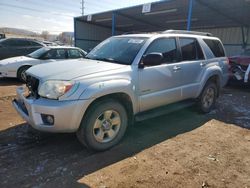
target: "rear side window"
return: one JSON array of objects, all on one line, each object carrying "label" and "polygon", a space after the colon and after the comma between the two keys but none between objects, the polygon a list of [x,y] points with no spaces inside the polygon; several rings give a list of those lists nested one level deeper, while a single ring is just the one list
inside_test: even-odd
[{"label": "rear side window", "polygon": [[220,41],[216,40],[207,39],[203,39],[204,41],[208,46],[213,53],[215,57],[225,57],[225,53],[222,45]]},{"label": "rear side window", "polygon": [[69,49],[68,52],[68,58],[73,58],[71,59],[78,58],[82,58],[83,57],[81,53],[80,54],[79,50],[73,49]]},{"label": "rear side window", "polygon": [[152,42],[152,43],[147,50],[145,54],[154,53],[154,52],[158,53],[162,53],[163,57],[163,63],[173,63],[178,61],[178,57],[177,50],[176,42],[175,38],[161,38]]},{"label": "rear side window", "polygon": [[46,55],[45,56],[46,59],[64,59],[66,58],[65,54],[65,50],[63,49],[53,49],[49,51],[48,51]]},{"label": "rear side window", "polygon": [[201,48],[197,40],[192,38],[181,38],[179,39],[180,43],[180,46],[182,55],[182,59],[183,61],[194,60],[199,60],[204,59],[204,56]]}]

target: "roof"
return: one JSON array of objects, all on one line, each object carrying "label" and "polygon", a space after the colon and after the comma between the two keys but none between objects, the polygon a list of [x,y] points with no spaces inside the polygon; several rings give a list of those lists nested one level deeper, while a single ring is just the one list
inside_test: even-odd
[{"label": "roof", "polygon": [[[91,21],[87,21],[87,15],[75,18],[75,19],[110,28],[112,25],[112,13],[116,13],[116,29],[123,32],[138,31],[142,32],[153,31],[160,31],[168,29],[186,29],[187,25],[187,21],[189,5],[189,0],[166,0],[162,1],[151,3],[151,11],[147,13],[142,13],[142,5],[131,7],[110,11],[94,14],[92,16]],[[241,26],[250,26],[249,17],[250,19],[250,0],[194,0],[193,3],[192,21],[192,25],[191,29],[193,30],[201,28],[228,27]]]},{"label": "roof", "polygon": [[47,46],[44,48],[57,49],[78,49],[80,48],[68,46]]},{"label": "roof", "polygon": [[166,33],[162,32],[160,33],[144,34],[131,34],[123,35],[113,36],[116,37],[133,37],[137,38],[135,37],[141,38],[139,37],[143,38],[160,37],[177,37],[194,38],[211,39],[215,39],[220,40],[216,37],[210,36],[197,34],[179,33]]}]

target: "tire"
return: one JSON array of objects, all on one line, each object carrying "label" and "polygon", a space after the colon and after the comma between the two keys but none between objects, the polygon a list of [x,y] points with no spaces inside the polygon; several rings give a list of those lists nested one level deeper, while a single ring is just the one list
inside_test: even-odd
[{"label": "tire", "polygon": [[26,82],[26,75],[25,74],[26,70],[30,68],[30,66],[22,66],[24,67],[20,67],[17,72],[17,78],[22,82]]},{"label": "tire", "polygon": [[203,89],[203,90],[198,100],[198,104],[199,108],[202,113],[208,113],[215,107],[215,103],[217,98],[218,90],[218,88],[214,82],[208,82]]},{"label": "tire", "polygon": [[93,150],[100,151],[107,150],[115,145],[121,140],[125,133],[128,125],[128,118],[127,113],[124,107],[118,102],[114,100],[103,100],[92,105],[85,115],[77,132],[77,136],[78,140],[88,148]]}]

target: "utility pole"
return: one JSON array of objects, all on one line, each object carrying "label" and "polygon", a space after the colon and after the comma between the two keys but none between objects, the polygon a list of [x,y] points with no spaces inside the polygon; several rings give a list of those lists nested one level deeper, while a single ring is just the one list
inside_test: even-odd
[{"label": "utility pole", "polygon": [[85,9],[84,4],[85,3],[84,0],[81,0],[81,6],[82,16],[84,16],[84,7]]}]

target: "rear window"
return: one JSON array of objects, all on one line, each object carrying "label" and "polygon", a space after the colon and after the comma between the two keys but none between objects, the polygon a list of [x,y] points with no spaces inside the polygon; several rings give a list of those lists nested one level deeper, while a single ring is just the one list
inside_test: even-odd
[{"label": "rear window", "polygon": [[30,45],[29,41],[25,40],[17,39],[16,42],[16,46],[30,46]]},{"label": "rear window", "polygon": [[41,44],[34,41],[29,41],[30,45],[33,46],[43,46]]},{"label": "rear window", "polygon": [[208,39],[203,39],[204,41],[208,46],[213,53],[215,57],[224,57],[225,55],[225,53],[222,45],[220,41],[216,40]]}]

